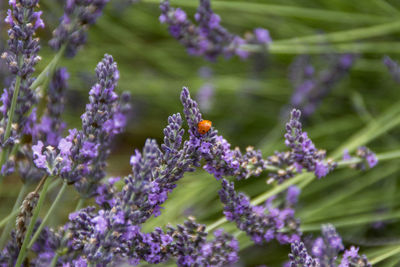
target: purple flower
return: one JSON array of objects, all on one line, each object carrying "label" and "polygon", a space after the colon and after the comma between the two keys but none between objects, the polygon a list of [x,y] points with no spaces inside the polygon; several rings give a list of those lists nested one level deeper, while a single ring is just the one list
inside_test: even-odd
[{"label": "purple flower", "polygon": [[160,22],[169,26],[169,31],[171,35],[187,48],[188,53],[192,55],[203,56],[207,59],[213,61],[221,54],[227,58],[237,55],[243,58],[248,57],[249,53],[240,49],[240,45],[253,42],[253,38],[256,42],[265,44],[271,42],[268,31],[260,28],[255,30],[256,37],[245,40],[235,35],[228,32],[225,28],[220,25],[221,17],[214,13],[211,8],[210,0],[201,0],[200,4],[194,17],[198,25],[194,24],[191,20],[188,19],[186,13],[179,8],[171,8],[168,0],[165,0],[160,3],[161,14],[159,18]]},{"label": "purple flower", "polygon": [[[289,243],[299,239],[300,232],[299,229],[299,221],[294,218],[294,211],[290,208],[285,208],[279,209],[272,206],[272,199],[268,200],[265,206],[252,206],[247,196],[242,193],[237,193],[234,188],[233,184],[224,179],[222,182],[222,188],[219,192],[221,202],[224,204],[224,213],[228,220],[236,223],[237,227],[251,237],[252,241],[258,244],[271,241],[272,239],[276,239],[282,243]],[[286,229],[285,233],[281,233],[281,229],[285,229]],[[293,204],[288,202],[288,205]]]},{"label": "purple flower", "polygon": [[369,153],[366,157],[366,159],[370,168],[373,168],[378,162],[378,160],[375,154],[373,153]]},{"label": "purple flower", "polygon": [[316,162],[315,171],[315,176],[316,174],[317,178],[321,178],[324,177],[329,173],[330,169],[328,165],[323,163],[324,162]]},{"label": "purple flower", "polygon": [[355,248],[353,245],[350,249],[345,251],[342,258],[341,262],[338,267],[342,267],[359,266],[372,267],[372,264],[369,263],[368,260],[365,255],[361,255],[361,256],[358,254],[359,248]]},{"label": "purple flower", "polygon": [[310,256],[307,251],[303,243],[298,241],[296,241],[291,244],[291,253],[289,254],[290,264],[291,267],[315,267],[320,266],[318,261]]},{"label": "purple flower", "polygon": [[340,251],[345,250],[341,238],[336,231],[333,225],[328,224],[322,226],[322,237],[317,238],[314,242],[312,248],[312,253],[319,261],[322,266],[330,266],[336,259]]},{"label": "purple flower", "polygon": [[294,88],[291,100],[291,105],[301,110],[305,118],[306,118],[312,115],[321,103],[340,81],[345,78],[354,64],[356,56],[352,54],[346,54],[340,55],[332,54],[327,58],[325,57],[320,59],[328,66],[316,72],[312,62],[311,57],[307,55],[298,56],[293,62],[289,70],[289,78]]},{"label": "purple flower", "polygon": [[64,138],[62,139],[61,139],[58,145],[58,149],[60,150],[61,155],[68,155],[70,154],[70,150],[72,146],[72,143],[68,141]]},{"label": "purple flower", "polygon": [[254,31],[255,36],[258,43],[263,44],[267,44],[272,42],[272,40],[271,38],[268,30],[261,28],[256,28]]},{"label": "purple flower", "polygon": [[187,15],[186,14],[182,9],[178,8],[177,8],[174,13],[174,16],[177,22],[182,23],[187,19]]},{"label": "purple flower", "polygon": [[281,183],[287,179],[292,178],[296,173],[301,173],[303,169],[314,173],[319,178],[326,176],[329,172],[335,168],[337,164],[330,160],[325,161],[325,151],[317,150],[314,144],[308,136],[306,132],[303,132],[300,120],[301,112],[294,108],[291,113],[291,119],[286,125],[285,144],[291,150],[287,152],[275,152],[275,155],[268,158],[266,163],[279,169],[275,173],[271,173],[268,183],[275,181]]},{"label": "purple flower", "polygon": [[108,226],[107,220],[104,217],[104,212],[105,211],[101,210],[99,211],[99,215],[93,218],[90,222],[94,224],[94,227],[95,231],[101,234],[103,234],[106,230]]},{"label": "purple flower", "polygon": [[343,155],[342,160],[345,161],[351,160],[351,157],[349,153],[348,149],[346,149],[343,151]]},{"label": "purple flower", "polygon": [[94,0],[82,1],[68,0],[64,8],[64,12],[59,25],[53,32],[53,37],[48,44],[55,50],[59,50],[64,45],[66,45],[66,55],[72,58],[76,54],[78,49],[86,43],[88,26],[95,24],[96,20],[102,13],[102,11],[109,0]]},{"label": "purple flower", "polygon": [[298,200],[298,196],[299,196],[301,191],[300,188],[299,188],[295,186],[290,186],[288,189],[286,199],[287,202],[292,205],[296,204]]},{"label": "purple flower", "polygon": [[[9,1],[10,8],[7,12],[7,16],[5,20],[10,26],[8,32],[9,39],[7,43],[8,47],[1,57],[5,60],[12,75],[12,80],[4,90],[1,96],[2,104],[0,108],[3,116],[0,125],[3,130],[0,136],[0,144],[3,149],[11,150],[15,142],[21,143],[21,139],[24,134],[35,135],[35,117],[29,115],[37,101],[38,96],[36,92],[30,88],[34,80],[32,76],[36,64],[42,59],[37,55],[40,49],[39,40],[35,35],[36,28],[44,26],[40,18],[41,11],[35,11],[38,5],[38,0],[33,0],[27,1],[23,0]],[[8,123],[8,111],[11,107],[11,102],[16,86],[18,76],[19,83],[19,91],[15,108],[13,120],[13,126],[10,132],[4,132]]]},{"label": "purple flower", "polygon": [[400,67],[397,61],[395,61],[388,56],[386,56],[383,58],[383,62],[386,66],[393,79],[394,80],[398,83],[400,83]]},{"label": "purple flower", "polygon": [[82,121],[82,131],[72,130],[69,135],[65,140],[72,144],[69,154],[72,161],[72,166],[63,166],[62,177],[72,183],[83,196],[88,197],[98,194],[97,187],[101,179],[105,177],[106,160],[111,152],[110,147],[115,135],[122,132],[126,124],[126,114],[129,109],[128,98],[125,94],[119,98],[115,91],[119,75],[118,69],[116,64],[111,56],[105,55],[101,62],[96,66],[97,82],[92,88],[89,93],[89,102],[86,106],[85,112],[81,115]]},{"label": "purple flower", "polygon": [[42,153],[43,147],[44,146],[42,142],[40,140],[37,144],[32,146],[32,149],[34,157],[34,162],[38,168],[46,168],[46,155],[45,157]]},{"label": "purple flower", "polygon": [[362,159],[364,159],[365,160],[359,163],[360,164],[353,165],[350,167],[354,167],[362,170],[366,168],[366,163],[370,169],[376,166],[378,162],[378,160],[375,153],[368,148],[364,146],[362,146],[357,148],[356,155],[357,156]]}]

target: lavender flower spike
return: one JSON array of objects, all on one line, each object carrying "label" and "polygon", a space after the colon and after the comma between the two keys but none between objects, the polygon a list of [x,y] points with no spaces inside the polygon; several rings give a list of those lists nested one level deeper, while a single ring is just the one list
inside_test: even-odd
[{"label": "lavender flower spike", "polygon": [[22,77],[29,76],[34,70],[34,65],[41,59],[37,55],[40,48],[38,38],[34,38],[35,32],[39,27],[44,28],[44,24],[40,17],[42,13],[41,11],[34,11],[39,4],[39,0],[17,0],[8,2],[12,8],[7,11],[7,15],[5,22],[10,25],[10,30],[8,32],[9,38],[8,42],[9,50],[3,53],[2,57],[7,61],[9,69],[13,74]]},{"label": "lavender flower spike", "polygon": [[290,262],[289,265],[291,267],[319,267],[320,265],[318,261],[310,256],[307,251],[303,243],[301,242],[297,241],[291,244],[291,252],[289,255]]},{"label": "lavender flower spike", "polygon": [[329,224],[322,226],[322,237],[317,238],[314,242],[312,248],[312,255],[318,259],[322,267],[328,267],[334,265],[338,255],[344,248],[341,237],[339,235],[336,231],[335,227]]},{"label": "lavender flower spike", "polygon": [[102,11],[109,0],[67,0],[64,9],[64,13],[60,20],[59,26],[54,30],[52,38],[49,43],[54,50],[59,50],[64,45],[66,45],[66,56],[72,57],[76,54],[78,49],[86,43],[88,26],[93,25],[102,13]]},{"label": "lavender flower spike", "polygon": [[[19,143],[22,136],[23,132],[30,120],[28,113],[37,101],[36,93],[29,88],[34,80],[31,76],[34,71],[34,67],[40,59],[38,55],[40,48],[39,43],[39,39],[35,37],[35,31],[39,28],[43,28],[44,24],[40,17],[42,12],[35,10],[39,2],[38,0],[14,0],[9,2],[11,8],[7,12],[7,16],[5,21],[10,27],[8,34],[9,38],[8,43],[8,50],[2,54],[2,58],[7,62],[10,71],[15,77],[8,88],[4,89],[1,98],[2,105],[0,107],[0,111],[3,119],[0,122],[0,143],[2,150],[11,148],[15,143]],[[6,175],[12,172],[14,164],[13,159],[10,157],[1,170],[2,175]],[[15,110],[10,111],[13,99],[16,101]]]},{"label": "lavender flower spike", "polygon": [[292,150],[291,153],[290,158],[294,163],[299,173],[303,168],[310,172],[314,172],[317,177],[320,178],[325,176],[336,166],[333,164],[324,162],[325,156],[325,151],[318,151],[311,140],[308,137],[307,133],[302,131],[302,125],[300,121],[301,111],[294,108],[291,113],[291,117],[290,121],[286,125],[285,144]]},{"label": "lavender flower spike", "polygon": [[[224,179],[222,182],[222,188],[219,192],[221,202],[225,205],[224,209],[224,213],[227,219],[236,223],[237,227],[248,234],[256,244],[258,244],[276,239],[281,243],[290,243],[300,239],[299,221],[294,216],[294,210],[290,207],[296,202],[297,192],[290,192],[288,199],[287,206],[281,209],[277,208],[272,205],[272,199],[268,200],[265,206],[252,206],[248,197],[242,193],[237,193],[234,188],[234,184]],[[281,230],[285,228],[285,233]]]},{"label": "lavender flower spike", "polygon": [[96,69],[98,81],[92,88],[89,93],[89,104],[86,105],[85,113],[81,116],[83,129],[79,131],[75,129],[69,130],[69,135],[58,142],[57,147],[47,146],[45,152],[43,149],[44,145],[40,140],[34,148],[34,161],[37,167],[51,174],[57,174],[70,183],[75,185],[76,189],[81,193],[83,197],[90,197],[96,194],[99,183],[105,176],[106,161],[110,153],[111,145],[112,141],[116,134],[121,133],[126,124],[126,113],[129,109],[128,99],[125,95],[120,99],[116,93],[115,88],[119,77],[119,73],[116,64],[111,56],[105,55],[103,59],[98,65]]},{"label": "lavender flower spike", "polygon": [[82,120],[82,131],[70,133],[69,140],[73,142],[72,153],[72,157],[77,160],[81,167],[81,171],[77,171],[80,178],[78,180],[73,172],[69,176],[65,173],[65,178],[76,181],[75,186],[80,193],[87,197],[92,196],[96,192],[99,181],[105,177],[105,173],[106,161],[111,151],[111,144],[115,136],[123,131],[127,120],[125,114],[129,108],[128,99],[125,97],[119,98],[115,91],[119,75],[116,63],[110,55],[105,55],[101,62],[96,66],[97,82],[92,88],[89,93],[89,104],[86,105],[85,113],[81,116]]},{"label": "lavender flower spike", "polygon": [[325,97],[329,94],[337,83],[344,78],[354,64],[356,56],[351,54],[347,54],[339,55],[333,54],[329,56],[333,59],[331,59],[328,66],[324,69],[320,71],[316,71],[310,61],[311,57],[306,55],[299,56],[292,64],[290,68],[289,77],[292,84],[293,84],[294,90],[291,100],[291,105],[301,110],[305,118],[306,118],[312,115]]},{"label": "lavender flower spike", "polygon": [[349,267],[353,266],[368,267],[372,267],[372,264],[370,263],[365,255],[359,255],[358,252],[359,249],[352,246],[352,247],[344,252],[342,260],[338,267]]},{"label": "lavender flower spike", "polygon": [[220,55],[228,58],[236,55],[242,58],[247,58],[249,53],[240,49],[240,45],[248,43],[256,43],[265,45],[272,41],[267,30],[259,28],[254,31],[254,34],[248,34],[246,40],[229,32],[223,27],[220,24],[221,19],[219,15],[215,14],[212,10],[210,0],[201,0],[195,16],[195,21],[199,24],[197,25],[187,18],[187,14],[180,8],[171,8],[168,0],[165,0],[160,3],[161,14],[159,18],[160,22],[169,26],[169,31],[171,35],[187,48],[188,54],[199,56],[203,56],[207,59],[213,61]]},{"label": "lavender flower spike", "polygon": [[383,58],[383,62],[386,66],[393,79],[398,83],[400,83],[400,67],[397,61],[396,61],[392,59],[388,56],[386,56]]}]

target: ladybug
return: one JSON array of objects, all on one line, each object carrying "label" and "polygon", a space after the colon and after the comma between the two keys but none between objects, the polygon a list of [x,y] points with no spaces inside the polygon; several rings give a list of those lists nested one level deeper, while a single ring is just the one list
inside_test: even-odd
[{"label": "ladybug", "polygon": [[198,132],[202,135],[206,134],[211,128],[212,126],[212,122],[208,120],[201,120],[198,124],[198,129],[197,127]]}]

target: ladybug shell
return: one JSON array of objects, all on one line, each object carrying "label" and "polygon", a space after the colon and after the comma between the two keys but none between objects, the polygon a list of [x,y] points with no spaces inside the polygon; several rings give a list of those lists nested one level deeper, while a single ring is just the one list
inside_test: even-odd
[{"label": "ladybug shell", "polygon": [[198,132],[202,135],[206,134],[211,128],[212,126],[212,122],[208,120],[203,120],[199,122],[197,126],[198,126]]}]

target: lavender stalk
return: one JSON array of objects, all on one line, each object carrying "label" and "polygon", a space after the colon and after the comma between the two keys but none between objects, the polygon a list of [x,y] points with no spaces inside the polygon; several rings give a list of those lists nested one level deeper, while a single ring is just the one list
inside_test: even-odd
[{"label": "lavender stalk", "polygon": [[42,184],[43,184],[43,187],[40,193],[40,195],[36,206],[33,211],[32,217],[29,224],[20,250],[18,256],[16,263],[16,266],[21,266],[22,262],[25,260],[27,247],[30,238],[34,229],[35,224],[37,219],[39,215],[39,212],[43,203],[49,186],[52,180],[47,177],[49,176],[45,176],[40,183],[35,191],[37,194]]}]

